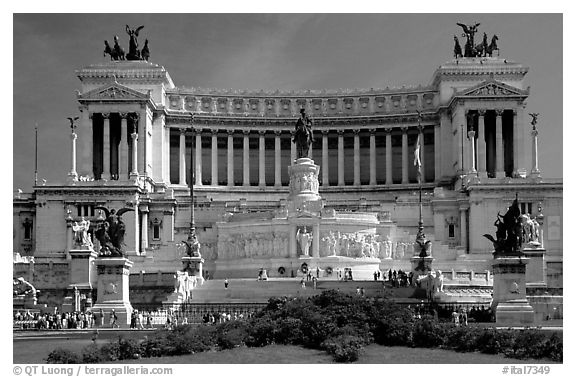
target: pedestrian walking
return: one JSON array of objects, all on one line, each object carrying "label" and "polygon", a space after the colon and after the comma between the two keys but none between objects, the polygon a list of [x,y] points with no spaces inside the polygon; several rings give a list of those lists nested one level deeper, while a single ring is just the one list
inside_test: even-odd
[{"label": "pedestrian walking", "polygon": [[229,285],[228,279],[225,279],[224,281],[224,285],[225,289],[228,289],[228,285]]}]

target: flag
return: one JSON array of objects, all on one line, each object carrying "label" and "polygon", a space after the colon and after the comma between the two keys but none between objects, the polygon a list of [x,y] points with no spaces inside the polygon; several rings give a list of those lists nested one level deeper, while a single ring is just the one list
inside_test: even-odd
[{"label": "flag", "polygon": [[421,146],[420,133],[418,133],[418,135],[414,152],[414,166],[416,166],[417,170],[417,174],[418,182],[422,181],[421,180],[421,173],[422,175],[421,169],[421,165],[420,152]]}]

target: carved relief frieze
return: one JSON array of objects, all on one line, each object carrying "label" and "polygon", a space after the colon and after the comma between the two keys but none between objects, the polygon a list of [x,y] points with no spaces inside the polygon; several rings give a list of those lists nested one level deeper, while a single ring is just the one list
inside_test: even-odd
[{"label": "carved relief frieze", "polygon": [[505,86],[501,84],[495,83],[489,83],[473,90],[469,91],[464,94],[466,96],[517,96],[521,93],[514,88]]},{"label": "carved relief frieze", "polygon": [[217,99],[217,111],[220,112],[227,112],[228,103],[228,99],[226,98],[221,98]]},{"label": "carved relief frieze", "polygon": [[193,111],[196,110],[195,106],[196,102],[196,98],[192,96],[186,96],[185,99],[185,109],[189,111]]},{"label": "carved relief frieze", "polygon": [[169,104],[171,109],[178,110],[182,109],[181,97],[179,96],[169,96]]}]

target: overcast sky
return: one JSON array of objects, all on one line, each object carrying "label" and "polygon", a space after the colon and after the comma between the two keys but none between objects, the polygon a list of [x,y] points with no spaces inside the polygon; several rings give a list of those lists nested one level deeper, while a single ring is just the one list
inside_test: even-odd
[{"label": "overcast sky", "polygon": [[39,130],[39,178],[52,183],[64,181],[70,168],[70,143],[67,117],[79,114],[75,91],[81,86],[73,71],[86,65],[110,60],[102,55],[104,39],[111,41],[117,34],[124,49],[129,49],[125,25],[146,27],[140,32],[140,40],[148,39],[151,52],[150,61],[165,66],[177,86],[246,89],[296,89],[380,88],[407,85],[428,85],[436,68],[452,58],[453,36],[463,33],[455,22],[471,23],[480,21],[479,33],[498,34],[501,57],[529,66],[525,84],[532,87],[525,113],[539,112],[539,136],[540,168],[545,178],[562,178],[562,14],[556,14],[405,14],[328,14],[324,15],[254,14],[118,15],[106,14],[15,14],[13,20],[13,80],[13,187],[30,191],[34,176],[34,127],[37,122]]}]

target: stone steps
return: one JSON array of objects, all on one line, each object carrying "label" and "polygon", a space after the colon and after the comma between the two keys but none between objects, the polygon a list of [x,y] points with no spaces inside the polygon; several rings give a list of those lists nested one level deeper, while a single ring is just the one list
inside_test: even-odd
[{"label": "stone steps", "polygon": [[361,281],[337,281],[333,280],[319,281],[315,290],[312,281],[307,281],[305,290],[301,285],[299,278],[287,278],[263,281],[259,281],[252,279],[229,279],[228,289],[224,289],[224,280],[208,280],[201,286],[196,288],[192,293],[191,303],[266,303],[270,297],[286,296],[297,297],[308,297],[319,294],[323,291],[333,289],[345,293],[356,294],[356,288],[364,288],[364,292],[367,297],[379,297],[385,293],[392,297],[402,299],[424,298],[423,290],[411,287],[403,288],[392,288],[387,282],[383,288],[382,281],[365,280]]}]

